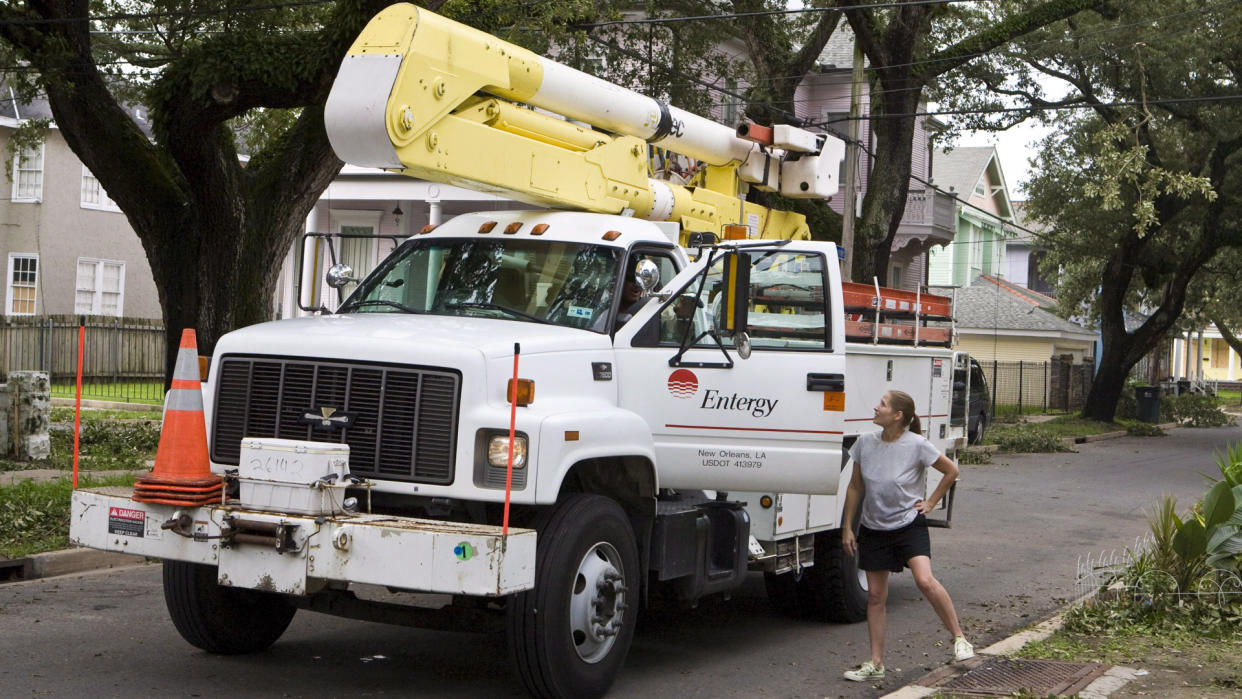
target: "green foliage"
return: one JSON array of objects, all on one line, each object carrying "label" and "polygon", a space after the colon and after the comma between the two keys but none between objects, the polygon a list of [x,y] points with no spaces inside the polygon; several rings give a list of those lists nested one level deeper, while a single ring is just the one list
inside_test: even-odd
[{"label": "green foliage", "polygon": [[960,465],[974,465],[987,464],[992,462],[992,455],[990,451],[974,449],[962,449],[957,454],[957,460]]},{"label": "green foliage", "polygon": [[1131,436],[1148,437],[1155,437],[1166,436],[1166,432],[1157,425],[1144,422],[1134,421],[1126,424],[1126,433]]},{"label": "green foliage", "polygon": [[1062,437],[1040,426],[1023,425],[1024,429],[1009,431],[995,436],[1000,451],[1016,453],[1047,453],[1072,451],[1065,443]]},{"label": "green foliage", "polygon": [[[72,481],[66,477],[48,482],[37,482],[28,480],[0,488],[0,555],[15,558],[41,552],[66,548],[68,544],[68,535]],[[132,485],[134,476],[117,476],[98,480],[83,478],[79,480],[79,487]]]},{"label": "green foliage", "polygon": [[1233,417],[1220,410],[1218,401],[1215,397],[1203,394],[1184,393],[1178,396],[1166,396],[1167,402],[1162,404],[1162,411],[1166,404],[1173,419],[1178,422],[1190,427],[1217,427],[1234,423]]}]

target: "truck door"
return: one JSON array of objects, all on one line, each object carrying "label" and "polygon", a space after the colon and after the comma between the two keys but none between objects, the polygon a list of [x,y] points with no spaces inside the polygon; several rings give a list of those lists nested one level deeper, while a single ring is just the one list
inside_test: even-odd
[{"label": "truck door", "polygon": [[619,404],[645,418],[653,434],[660,487],[745,491],[835,493],[839,480],[844,401],[845,355],[840,309],[839,275],[834,245],[799,243],[747,248],[750,270],[747,331],[753,353],[743,360],[728,337],[720,344],[711,332],[718,327],[722,304],[722,266],[719,255],[708,261],[709,252],[665,287],[670,293],[658,303],[651,303],[615,335]]}]

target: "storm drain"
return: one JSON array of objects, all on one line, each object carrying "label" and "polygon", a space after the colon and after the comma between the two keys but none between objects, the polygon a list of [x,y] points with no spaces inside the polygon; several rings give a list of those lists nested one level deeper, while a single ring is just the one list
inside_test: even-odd
[{"label": "storm drain", "polygon": [[32,560],[28,558],[12,559],[0,558],[0,582],[7,582],[27,579],[31,577]]},{"label": "storm drain", "polygon": [[933,688],[944,694],[970,696],[1009,696],[1023,690],[1035,696],[1071,696],[1081,691],[1093,680],[1107,670],[1108,666],[1100,664],[1000,657],[981,657],[974,660],[947,667],[932,673],[917,683],[923,686]]}]

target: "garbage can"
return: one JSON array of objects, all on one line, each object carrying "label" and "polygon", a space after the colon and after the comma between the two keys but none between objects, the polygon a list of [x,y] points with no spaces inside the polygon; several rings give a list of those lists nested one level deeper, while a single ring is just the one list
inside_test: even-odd
[{"label": "garbage can", "polygon": [[1150,423],[1158,423],[1160,419],[1161,389],[1157,386],[1136,386],[1137,416],[1139,420]]}]

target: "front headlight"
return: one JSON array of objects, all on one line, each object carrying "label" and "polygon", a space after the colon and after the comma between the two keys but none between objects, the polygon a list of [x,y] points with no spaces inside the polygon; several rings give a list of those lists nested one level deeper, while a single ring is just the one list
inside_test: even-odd
[{"label": "front headlight", "polygon": [[[493,436],[489,441],[488,448],[488,461],[490,466],[507,469],[509,448],[509,438],[506,434]],[[527,437],[515,434],[513,446],[513,469],[521,469],[526,465],[527,444]]]}]

